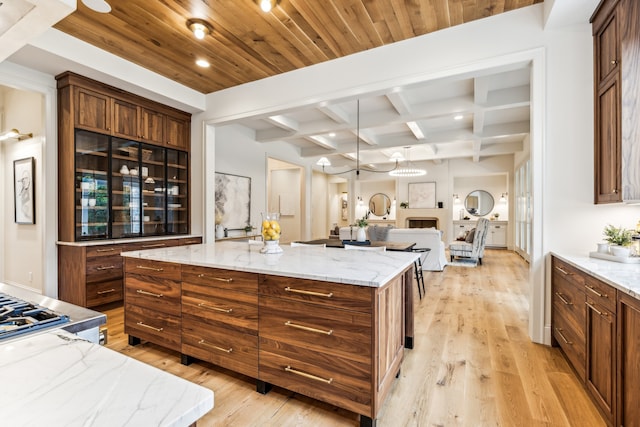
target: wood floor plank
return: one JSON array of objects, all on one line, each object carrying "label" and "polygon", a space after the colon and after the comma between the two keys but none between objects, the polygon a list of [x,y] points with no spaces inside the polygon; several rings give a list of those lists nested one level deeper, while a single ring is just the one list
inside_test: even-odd
[{"label": "wood floor plank", "polygon": [[[378,427],[477,426],[604,426],[604,422],[558,349],[532,343],[528,336],[528,265],[516,254],[503,250],[486,250],[482,265],[475,268],[449,266],[442,272],[425,272],[426,295],[421,301],[415,292],[415,348],[406,352],[399,378],[393,385],[378,419]],[[121,306],[107,308],[108,324],[108,342],[107,347],[209,388],[215,392],[215,408],[198,422],[198,427],[237,426],[292,426],[359,426],[359,416],[355,414],[276,387],[266,395],[257,394],[255,380],[205,362],[197,361],[188,366],[181,365],[179,354],[148,343],[133,347],[128,345],[123,325],[123,310]]]}]

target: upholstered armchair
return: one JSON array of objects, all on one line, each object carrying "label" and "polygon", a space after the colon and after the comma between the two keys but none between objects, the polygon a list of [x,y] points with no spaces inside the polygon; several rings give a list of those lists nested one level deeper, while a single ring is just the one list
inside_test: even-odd
[{"label": "upholstered armchair", "polygon": [[478,219],[474,233],[472,234],[473,238],[462,241],[456,241],[450,244],[449,248],[451,261],[453,262],[455,256],[464,258],[475,259],[481,266],[484,252],[485,243],[489,225],[489,220],[485,218]]}]

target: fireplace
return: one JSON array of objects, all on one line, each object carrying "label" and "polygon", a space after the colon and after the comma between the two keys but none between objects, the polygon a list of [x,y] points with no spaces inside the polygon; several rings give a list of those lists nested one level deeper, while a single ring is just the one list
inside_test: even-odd
[{"label": "fireplace", "polygon": [[420,218],[407,218],[407,224],[408,228],[434,228],[439,229],[438,225],[438,218],[432,217],[422,217]]}]

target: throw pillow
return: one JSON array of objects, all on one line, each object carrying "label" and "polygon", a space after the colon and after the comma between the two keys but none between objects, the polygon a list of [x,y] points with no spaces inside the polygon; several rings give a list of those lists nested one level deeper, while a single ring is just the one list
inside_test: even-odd
[{"label": "throw pillow", "polygon": [[474,238],[475,234],[475,228],[474,228],[470,230],[469,231],[465,240],[468,243],[473,243]]}]

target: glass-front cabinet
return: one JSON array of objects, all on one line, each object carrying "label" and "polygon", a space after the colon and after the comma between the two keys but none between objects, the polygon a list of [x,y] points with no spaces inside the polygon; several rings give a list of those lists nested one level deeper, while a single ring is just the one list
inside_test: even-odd
[{"label": "glass-front cabinet", "polygon": [[82,240],[152,236],[188,233],[188,200],[187,171],[188,153],[82,130],[76,130],[76,172],[77,176],[76,197],[76,240]]}]

